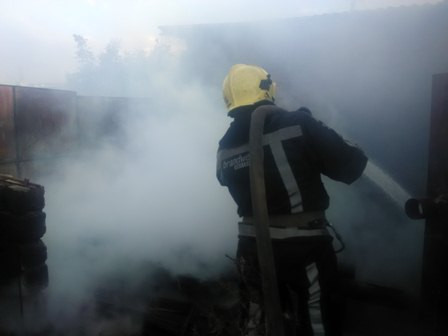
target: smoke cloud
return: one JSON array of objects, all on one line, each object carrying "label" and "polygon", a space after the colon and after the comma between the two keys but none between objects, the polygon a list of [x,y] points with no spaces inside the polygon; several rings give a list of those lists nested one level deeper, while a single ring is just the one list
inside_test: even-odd
[{"label": "smoke cloud", "polygon": [[[46,189],[47,232],[44,239],[48,249],[48,263],[50,274],[50,285],[47,291],[47,315],[43,320],[49,320],[53,328],[66,334],[71,328],[74,336],[79,334],[79,321],[85,318],[88,329],[96,330],[99,322],[94,319],[95,293],[123,282],[127,292],[149,290],[144,284],[151,280],[151,273],[164,269],[173,274],[190,274],[202,279],[216,276],[234,267],[226,255],[234,256],[237,236],[237,220],[235,208],[229,195],[218,184],[215,174],[217,144],[229,123],[219,87],[208,88],[189,78],[180,70],[172,50],[163,46],[150,56],[141,55],[119,56],[119,48],[112,45],[99,55],[90,54],[92,63],[80,62],[80,70],[69,77],[67,86],[81,94],[112,96],[118,94],[132,97],[145,95],[143,107],[123,112],[119,117],[119,128],[116,134],[76,153],[68,153],[70,158],[53,164],[52,173],[38,180]],[[142,302],[153,293],[142,292],[141,298],[126,303],[132,306]]]},{"label": "smoke cloud", "polygon": [[[225,255],[234,255],[237,237],[236,208],[226,190],[219,186],[214,174],[217,144],[229,123],[221,97],[220,86],[223,77],[233,63],[257,63],[270,70],[279,87],[279,105],[293,110],[302,105],[310,106],[315,116],[363,147],[371,158],[405,189],[420,195],[424,193],[425,162],[431,73],[448,70],[446,61],[436,58],[434,45],[443,40],[438,24],[432,41],[405,32],[406,22],[394,22],[399,29],[398,35],[370,30],[359,24],[368,22],[361,14],[346,25],[342,35],[332,28],[342,25],[340,17],[320,17],[304,31],[306,18],[293,28],[274,24],[248,27],[242,35],[240,25],[203,31],[170,34],[169,27],[158,39],[133,51],[123,48],[120,40],[113,40],[103,48],[86,34],[77,36],[72,53],[77,62],[61,86],[86,96],[142,97],[148,101],[143,108],[128,111],[120,117],[120,138],[99,141],[93,147],[83,148],[58,164],[53,174],[38,180],[46,189],[47,233],[44,240],[48,247],[50,278],[45,316],[55,330],[79,336],[79,328],[86,328],[85,334],[96,334],[104,321],[98,323],[92,301],[99,289],[123,285],[129,293],[144,288],[153,270],[162,267],[175,274],[190,274],[202,278],[213,277],[232,267]],[[355,265],[358,280],[393,286],[416,294],[420,279],[423,223],[406,219],[403,210],[380,187],[384,181],[362,178],[349,187],[325,179],[331,199],[329,218],[344,237],[347,249],[339,256],[343,263]],[[407,51],[407,55],[414,55],[417,50],[429,50],[425,56],[408,59],[398,57],[397,40],[404,36],[421,42]],[[135,322],[124,318],[119,323],[135,327]],[[42,324],[30,319],[31,327],[42,328]],[[101,6],[101,1],[92,1],[90,5]],[[86,321],[84,327],[77,324],[82,320]],[[403,126],[397,131],[397,121]],[[447,16],[441,12],[439,19]]]}]

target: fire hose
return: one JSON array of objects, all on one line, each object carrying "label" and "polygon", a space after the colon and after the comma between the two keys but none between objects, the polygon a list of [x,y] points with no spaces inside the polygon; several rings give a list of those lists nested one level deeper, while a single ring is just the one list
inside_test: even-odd
[{"label": "fire hose", "polygon": [[265,315],[266,333],[267,336],[285,336],[284,325],[274,261],[269,230],[269,219],[266,200],[266,195],[264,175],[264,155],[262,138],[265,118],[274,111],[270,106],[259,106],[253,113],[251,118],[249,144],[250,156],[250,180],[251,192],[253,215],[255,223],[256,241],[262,284]]}]

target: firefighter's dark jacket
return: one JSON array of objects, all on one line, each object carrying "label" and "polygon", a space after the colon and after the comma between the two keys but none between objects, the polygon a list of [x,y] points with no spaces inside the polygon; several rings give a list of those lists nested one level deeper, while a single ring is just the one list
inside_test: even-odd
[{"label": "firefighter's dark jacket", "polygon": [[[266,117],[263,135],[266,194],[268,210],[271,215],[295,213],[324,210],[329,207],[329,198],[321,180],[321,173],[335,180],[349,184],[359,178],[367,164],[367,158],[361,149],[347,142],[333,130],[313,118],[309,110],[305,107],[293,112],[289,112],[272,105],[276,112]],[[238,207],[238,216],[252,216],[252,209],[250,191],[249,168],[249,149],[248,145],[251,114],[261,104],[243,107],[236,111],[232,111],[234,119],[226,133],[219,143],[217,162],[217,177],[222,186],[227,186]]]}]

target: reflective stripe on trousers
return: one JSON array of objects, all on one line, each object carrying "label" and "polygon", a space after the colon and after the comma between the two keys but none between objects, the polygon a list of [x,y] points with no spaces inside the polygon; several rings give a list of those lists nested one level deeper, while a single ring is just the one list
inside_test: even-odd
[{"label": "reflective stripe on trousers", "polygon": [[[319,282],[319,272],[316,263],[313,263],[307,266],[306,271],[307,278],[309,282],[308,293],[309,293],[308,304],[309,317],[312,330],[314,336],[325,336],[325,332],[322,317],[321,304],[321,290]],[[259,304],[255,302],[250,302],[249,309],[249,319],[247,325],[247,331],[246,336],[256,336],[262,334],[260,331],[263,327],[264,324],[262,310]]]},{"label": "reflective stripe on trousers", "polygon": [[310,284],[308,290],[309,294],[308,305],[310,320],[314,336],[324,336],[325,334],[322,318],[322,313],[320,304],[321,300],[321,290],[319,282],[319,272],[316,263],[312,263],[307,267],[306,271],[308,280]]},{"label": "reflective stripe on trousers", "polygon": [[[337,260],[332,246],[332,242],[328,236],[317,236],[310,238],[304,237],[273,240],[273,247],[277,271],[280,293],[284,311],[286,327],[290,335],[311,336],[320,336],[324,335],[341,336],[340,323],[342,310],[337,301]],[[242,304],[244,308],[242,315],[242,327],[248,326],[247,321],[252,320],[251,327],[261,326],[264,330],[264,325],[262,321],[262,308],[258,305],[262,300],[262,288],[255,239],[248,237],[240,237],[237,251],[238,269],[240,276],[240,285]],[[250,335],[263,335],[259,327],[256,332]]]}]

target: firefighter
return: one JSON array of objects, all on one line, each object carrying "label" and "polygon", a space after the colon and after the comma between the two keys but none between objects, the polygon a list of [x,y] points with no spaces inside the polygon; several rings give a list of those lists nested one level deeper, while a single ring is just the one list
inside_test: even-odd
[{"label": "firefighter", "polygon": [[287,332],[299,335],[341,335],[337,288],[338,281],[336,256],[332,243],[333,239],[328,230],[329,224],[324,213],[329,205],[329,197],[321,181],[321,173],[335,180],[350,184],[360,177],[368,161],[362,150],[346,141],[333,130],[314,118],[306,107],[290,112],[275,106],[276,85],[264,69],[253,65],[237,64],[232,67],[223,82],[223,94],[228,113],[233,120],[219,144],[217,159],[217,177],[221,185],[226,186],[237,205],[237,212],[240,217],[237,261],[240,277],[243,328],[247,334],[263,334],[262,288],[258,262],[251,199],[249,168],[249,135],[251,115],[260,106],[269,107],[273,111],[265,119],[263,140],[266,199],[269,216],[269,228],[281,303]]}]

